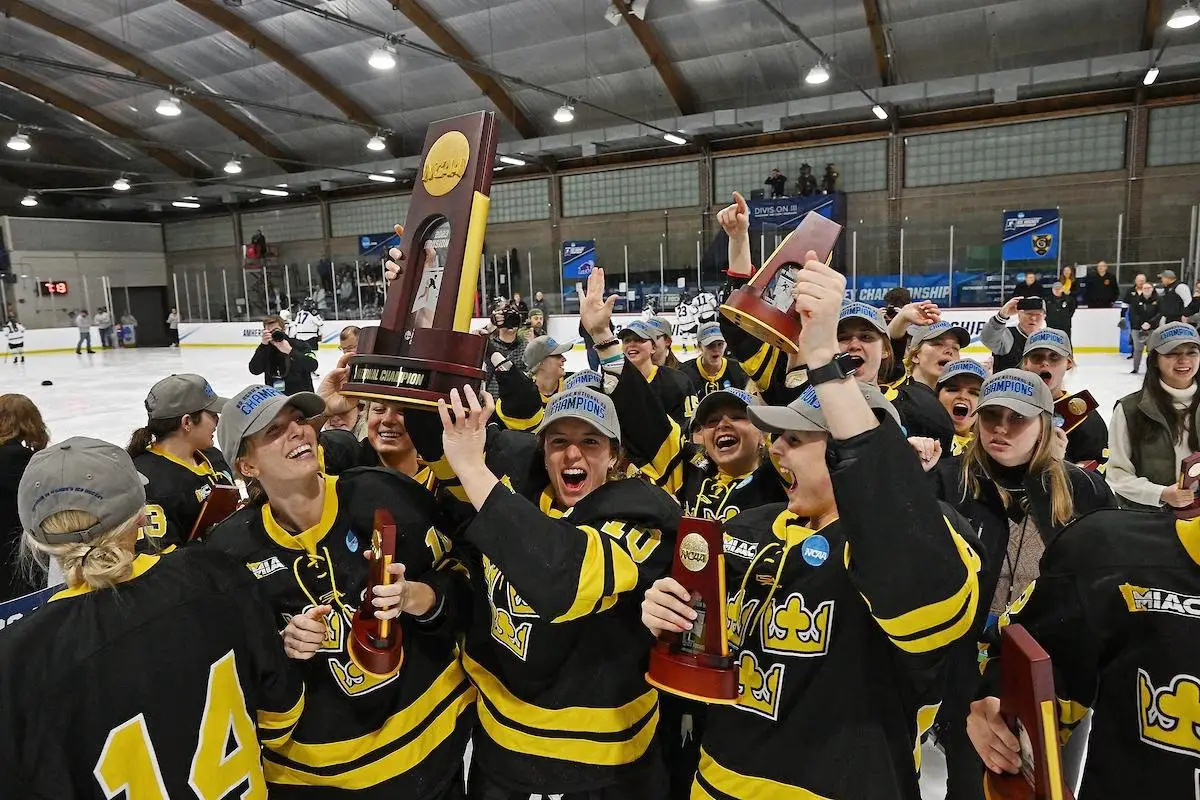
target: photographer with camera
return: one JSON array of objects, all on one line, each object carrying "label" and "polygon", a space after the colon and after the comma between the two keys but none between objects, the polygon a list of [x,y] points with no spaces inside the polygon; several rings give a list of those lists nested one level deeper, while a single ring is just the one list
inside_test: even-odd
[{"label": "photographer with camera", "polygon": [[318,368],[317,359],[309,347],[298,339],[289,338],[284,331],[284,320],[279,316],[271,315],[264,318],[261,343],[256,349],[249,363],[249,369],[252,375],[262,375],[264,384],[272,387],[284,394],[290,395],[300,392],[314,392],[311,374]]},{"label": "photographer with camera", "polygon": [[[491,324],[485,332],[489,335],[485,359],[485,366],[488,371],[487,390],[494,397],[499,397],[499,386],[496,374],[496,367],[506,362],[522,365],[526,343],[518,334],[522,321],[522,313],[505,302],[492,313]],[[501,355],[499,359],[493,358],[497,354]]]}]

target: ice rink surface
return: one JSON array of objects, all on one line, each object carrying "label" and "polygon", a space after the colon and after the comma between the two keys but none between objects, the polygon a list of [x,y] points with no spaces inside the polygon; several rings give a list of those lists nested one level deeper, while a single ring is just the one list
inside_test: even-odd
[{"label": "ice rink surface", "polygon": [[[133,430],[146,422],[143,400],[151,384],[173,373],[197,373],[207,378],[218,393],[227,398],[255,380],[246,367],[254,349],[233,347],[185,347],[178,349],[137,349],[97,351],[95,355],[53,354],[29,355],[25,364],[13,364],[7,359],[0,361],[0,394],[12,392],[28,395],[39,407],[55,442],[77,435],[97,437],[125,447]],[[1129,375],[1131,362],[1119,354],[1079,354],[1075,370],[1067,376],[1069,390],[1090,389],[1107,419],[1116,400],[1140,387],[1143,375]],[[925,747],[922,786],[922,800],[944,800],[944,761],[939,752],[929,745]],[[328,346],[319,350],[320,375],[335,366],[340,352]],[[578,349],[568,354],[568,372],[587,367],[584,351]],[[676,353],[682,361],[695,356],[695,350]],[[53,381],[51,386],[40,385],[45,380]]]}]

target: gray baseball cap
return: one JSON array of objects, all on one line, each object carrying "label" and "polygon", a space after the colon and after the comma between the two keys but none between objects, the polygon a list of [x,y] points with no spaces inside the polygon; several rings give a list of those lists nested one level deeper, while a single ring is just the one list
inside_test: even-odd
[{"label": "gray baseball cap", "polygon": [[653,340],[663,335],[660,330],[649,322],[639,319],[634,319],[628,323],[618,331],[618,337],[622,340],[631,335],[644,340]]},{"label": "gray baseball cap", "polygon": [[[107,533],[144,510],[146,500],[144,486],[147,479],[138,473],[129,455],[122,449],[109,443],[86,437],[72,437],[33,455],[18,486],[18,512],[23,530],[39,542],[51,545],[88,541],[100,534]],[[85,530],[65,533],[46,533],[42,527],[48,518],[61,511],[78,511],[94,515],[98,521]]]},{"label": "gray baseball cap", "polygon": [[1070,337],[1063,331],[1059,329],[1046,328],[1038,331],[1029,336],[1023,351],[1023,356],[1027,356],[1033,351],[1039,349],[1047,349],[1069,358],[1073,358],[1073,348]]},{"label": "gray baseball cap", "polygon": [[195,374],[176,374],[163,379],[154,385],[143,402],[151,420],[174,418],[204,410],[219,414],[228,400],[217,395],[205,378]]},{"label": "gray baseball cap", "polygon": [[674,324],[668,317],[661,315],[654,315],[648,322],[652,329],[656,331],[658,336],[672,336],[674,331]]},{"label": "gray baseball cap", "polygon": [[[769,433],[780,434],[790,431],[798,431],[829,432],[815,388],[810,385],[804,389],[800,397],[786,406],[752,406],[748,408],[748,416],[757,427]],[[872,409],[885,411],[900,426],[901,424],[898,412],[877,388],[871,384],[857,383],[858,387],[861,391]]]},{"label": "gray baseball cap", "polygon": [[217,444],[227,463],[233,465],[238,456],[244,439],[265,429],[279,412],[287,406],[293,406],[308,418],[323,414],[326,405],[321,397],[311,392],[302,392],[287,396],[270,387],[256,384],[246,387],[226,403],[220,417],[216,432]]},{"label": "gray baseball cap", "polygon": [[942,320],[926,326],[910,326],[909,331],[911,337],[909,348],[914,349],[927,341],[931,341],[945,335],[950,334],[955,335],[960,347],[967,347],[970,343],[971,337],[966,328],[946,320]]},{"label": "gray baseball cap", "polygon": [[548,335],[542,335],[531,340],[524,351],[524,362],[528,370],[535,370],[543,360],[551,356],[562,355],[570,351],[573,346],[573,342],[558,343],[555,339]]},{"label": "gray baseball cap", "polygon": [[1053,398],[1049,388],[1039,376],[1029,371],[1014,368],[1004,370],[994,375],[983,383],[977,408],[982,409],[989,406],[1002,406],[1027,417],[1053,412]]},{"label": "gray baseball cap", "polygon": [[988,376],[988,371],[986,367],[973,359],[965,358],[948,363],[944,368],[942,373],[936,381],[939,386],[952,378],[963,375],[968,375],[978,378],[981,382],[986,380]]},{"label": "gray baseball cap", "polygon": [[888,330],[881,310],[866,303],[854,301],[843,302],[839,315],[838,324],[850,319],[861,319],[868,322],[881,333],[886,335]]},{"label": "gray baseball cap", "polygon": [[1200,338],[1195,327],[1185,322],[1178,321],[1167,324],[1153,331],[1148,340],[1149,349],[1162,354],[1169,353],[1184,344],[1191,344],[1200,345]]},{"label": "gray baseball cap", "polygon": [[738,407],[743,410],[757,403],[754,396],[740,389],[730,387],[725,389],[710,392],[700,401],[695,410],[690,424],[693,430],[702,425],[716,409],[728,406]]},{"label": "gray baseball cap", "polygon": [[708,345],[718,341],[726,341],[721,331],[720,324],[715,322],[706,322],[699,326],[697,333],[697,341],[701,347],[707,347]]},{"label": "gray baseball cap", "polygon": [[621,432],[615,405],[609,396],[587,388],[579,388],[561,392],[553,396],[547,404],[544,417],[536,432],[541,433],[554,422],[561,419],[576,419],[587,423],[606,436],[619,442],[621,437]]}]

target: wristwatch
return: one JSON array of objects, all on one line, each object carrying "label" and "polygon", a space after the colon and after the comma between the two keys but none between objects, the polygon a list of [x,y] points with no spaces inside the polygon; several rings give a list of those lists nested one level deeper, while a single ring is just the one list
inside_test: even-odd
[{"label": "wristwatch", "polygon": [[854,371],[865,362],[863,358],[847,353],[839,353],[828,363],[814,369],[809,369],[807,373],[808,383],[813,387],[825,382],[843,380],[853,376]]}]

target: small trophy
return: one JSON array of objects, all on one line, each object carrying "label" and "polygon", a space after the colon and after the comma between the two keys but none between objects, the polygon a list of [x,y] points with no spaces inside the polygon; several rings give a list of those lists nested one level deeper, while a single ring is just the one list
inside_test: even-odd
[{"label": "small trophy", "polygon": [[1021,743],[1021,768],[1018,774],[998,774],[988,771],[985,776],[985,797],[989,800],[1073,800],[1073,796],[1064,779],[1058,735],[1058,705],[1054,689],[1053,668],[1048,654],[1020,624],[1004,627],[1001,640],[1001,685],[1000,712]]},{"label": "small trophy", "polygon": [[683,516],[678,529],[679,537],[670,575],[691,594],[690,606],[698,613],[691,630],[680,633],[664,633],[651,649],[647,680],[652,686],[673,694],[707,703],[735,704],[738,696],[738,672],[729,650],[726,635],[726,596],[722,526],[719,521]]},{"label": "small trophy", "polygon": [[350,642],[348,650],[352,660],[363,672],[379,677],[387,677],[395,673],[403,658],[403,635],[398,620],[380,620],[375,617],[372,588],[377,585],[388,585],[394,580],[387,568],[394,562],[396,550],[396,526],[392,514],[385,509],[376,509],[372,534],[370,573],[364,593],[352,621]]},{"label": "small trophy", "polygon": [[239,491],[235,486],[218,485],[212,487],[190,532],[187,541],[191,542],[202,536],[211,527],[223,521],[237,510],[241,499]]},{"label": "small trophy", "polygon": [[797,341],[801,326],[800,316],[794,308],[792,294],[807,251],[814,251],[819,259],[829,264],[842,226],[814,212],[809,212],[794,231],[786,237],[765,263],[744,286],[732,292],[720,309],[722,314],[756,338],[789,354],[799,353]]},{"label": "small trophy", "polygon": [[1083,422],[1092,411],[1098,408],[1098,404],[1089,391],[1083,390],[1071,395],[1065,395],[1054,403],[1054,422],[1066,433],[1070,433]]},{"label": "small trophy", "polygon": [[1200,515],[1200,453],[1193,453],[1183,459],[1181,463],[1179,483],[1180,488],[1191,488],[1197,492],[1198,498],[1186,507],[1174,509],[1177,519],[1185,521],[1194,519]]},{"label": "small trophy", "polygon": [[470,384],[479,392],[486,374],[481,367],[487,340],[470,332],[487,218],[498,130],[494,112],[481,112],[432,123],[426,137],[419,179],[415,182],[401,246],[405,256],[403,274],[390,291],[378,326],[361,328],[357,355],[348,362],[350,373],[342,395],[398,402],[404,406],[429,409],[448,396],[451,389]]}]

